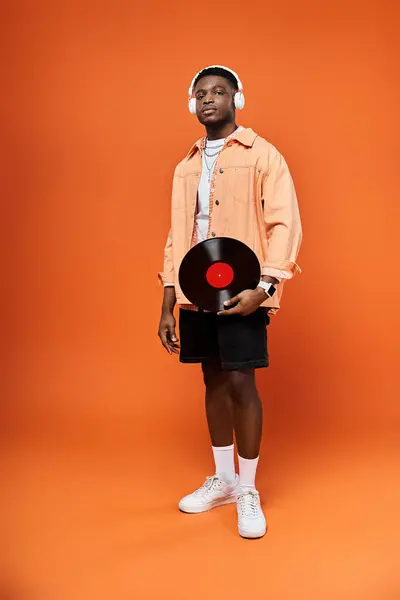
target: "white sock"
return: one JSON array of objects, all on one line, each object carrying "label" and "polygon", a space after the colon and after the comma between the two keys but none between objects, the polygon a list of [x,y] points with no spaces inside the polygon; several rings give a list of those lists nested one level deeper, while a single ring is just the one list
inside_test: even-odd
[{"label": "white sock", "polygon": [[213,452],[215,461],[216,473],[224,482],[229,483],[234,483],[236,475],[235,473],[234,454],[234,444],[233,444],[229,446],[219,447],[212,447]]},{"label": "white sock", "polygon": [[246,459],[238,456],[239,466],[239,475],[240,479],[239,483],[241,488],[246,487],[255,489],[255,479],[256,473],[259,457],[252,459]]}]

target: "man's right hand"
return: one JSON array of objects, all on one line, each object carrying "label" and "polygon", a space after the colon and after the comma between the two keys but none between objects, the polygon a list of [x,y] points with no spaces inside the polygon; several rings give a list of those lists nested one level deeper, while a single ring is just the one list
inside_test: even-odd
[{"label": "man's right hand", "polygon": [[162,344],[169,354],[178,353],[180,348],[177,337],[175,332],[176,324],[176,320],[172,312],[167,311],[163,311],[160,320],[158,334]]}]

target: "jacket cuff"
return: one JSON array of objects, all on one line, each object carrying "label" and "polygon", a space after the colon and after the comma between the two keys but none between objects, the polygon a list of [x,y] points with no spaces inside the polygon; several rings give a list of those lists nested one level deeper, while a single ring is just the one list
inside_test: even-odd
[{"label": "jacket cuff", "polygon": [[172,273],[170,273],[166,274],[162,272],[158,272],[158,278],[159,284],[165,287],[172,286],[173,288],[176,284],[170,282],[174,281],[174,278]]},{"label": "jacket cuff", "polygon": [[262,265],[261,272],[261,276],[266,276],[270,275],[270,270],[277,270],[287,272],[290,278],[296,275],[301,273],[302,271],[300,267],[297,263],[290,261],[283,261],[280,263],[266,263]]}]

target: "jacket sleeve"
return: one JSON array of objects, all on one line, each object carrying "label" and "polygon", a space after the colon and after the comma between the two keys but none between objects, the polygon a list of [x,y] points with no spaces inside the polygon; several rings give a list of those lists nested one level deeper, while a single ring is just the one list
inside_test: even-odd
[{"label": "jacket sleeve", "polygon": [[[175,286],[175,274],[173,258],[173,243],[172,226],[170,227],[164,249],[164,258],[163,271],[158,273],[158,278],[161,285],[168,286]],[[171,215],[174,201],[174,193],[176,189],[176,177],[179,172],[180,164],[175,169],[172,181],[171,206]]]},{"label": "jacket sleeve", "polygon": [[262,185],[262,195],[265,230],[265,236],[263,241],[265,261],[262,265],[261,275],[268,275],[271,269],[277,269],[286,272],[291,277],[302,271],[296,262],[302,239],[302,229],[297,198],[292,178],[283,156],[278,153],[273,160],[268,173],[264,178]]},{"label": "jacket sleeve", "polygon": [[164,261],[163,272],[158,273],[158,277],[161,284],[165,286],[173,286],[175,281],[175,275],[173,263],[172,248],[172,230],[170,229],[164,249]]}]

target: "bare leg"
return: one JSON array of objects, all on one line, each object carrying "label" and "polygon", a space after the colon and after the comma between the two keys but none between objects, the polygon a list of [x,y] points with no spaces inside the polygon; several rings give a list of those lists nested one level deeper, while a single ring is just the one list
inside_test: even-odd
[{"label": "bare leg", "polygon": [[263,415],[262,406],[256,386],[254,369],[250,369],[243,371],[234,371],[229,373],[229,386],[233,407],[233,419],[237,445],[239,454],[242,458],[251,459],[258,458],[262,433],[262,425]]},{"label": "bare leg", "polygon": [[232,400],[230,396],[230,373],[221,370],[219,363],[209,363],[202,366],[206,391],[206,410],[208,426],[212,443],[214,447],[228,446],[233,444],[233,427]]}]

